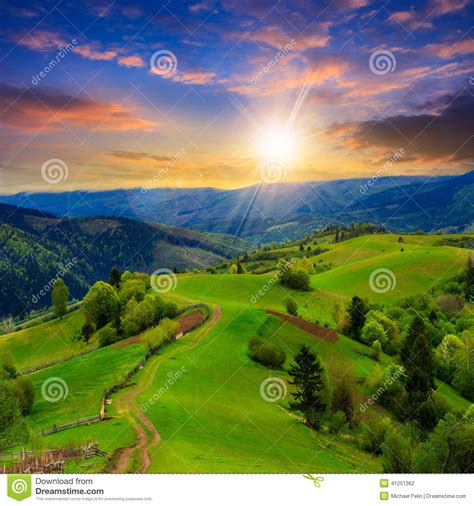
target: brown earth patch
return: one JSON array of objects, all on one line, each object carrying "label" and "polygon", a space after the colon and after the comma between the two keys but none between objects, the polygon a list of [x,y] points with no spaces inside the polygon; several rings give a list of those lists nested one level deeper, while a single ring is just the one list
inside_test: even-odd
[{"label": "brown earth patch", "polygon": [[267,310],[266,312],[271,315],[275,316],[294,325],[303,330],[314,336],[332,343],[334,343],[338,340],[338,336],[335,330],[324,327],[315,323],[309,322],[301,318],[293,316],[287,314],[272,310]]}]

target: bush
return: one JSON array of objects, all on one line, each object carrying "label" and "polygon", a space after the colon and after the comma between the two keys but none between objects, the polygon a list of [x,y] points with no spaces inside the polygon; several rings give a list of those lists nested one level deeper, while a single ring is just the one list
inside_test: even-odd
[{"label": "bush", "polygon": [[96,328],[100,328],[110,321],[114,319],[119,308],[119,302],[117,294],[114,288],[110,284],[100,281],[93,285],[84,298],[84,302],[83,304],[85,312],[96,326]]},{"label": "bush", "polygon": [[305,269],[301,268],[294,269],[290,268],[281,269],[283,272],[280,278],[282,284],[296,290],[307,291],[311,290],[310,281],[310,277],[308,273]]},{"label": "bush", "polygon": [[280,368],[284,365],[286,358],[286,354],[279,346],[269,343],[265,343],[254,337],[252,337],[249,342],[249,354],[252,359],[267,367],[276,368]]},{"label": "bush", "polygon": [[121,339],[116,329],[112,327],[104,327],[98,332],[98,336],[99,346],[102,347],[115,343]]},{"label": "bush", "polygon": [[358,438],[359,445],[364,449],[375,454],[380,454],[382,451],[382,445],[384,442],[387,434],[392,428],[390,419],[387,417],[371,421],[370,425],[366,423],[361,423]]},{"label": "bush", "polygon": [[387,337],[385,330],[381,324],[376,321],[371,320],[367,322],[362,329],[361,340],[367,344],[372,345],[375,341],[379,341],[381,343],[386,341]]},{"label": "bush", "polygon": [[155,350],[168,339],[169,339],[176,334],[178,329],[179,325],[176,321],[171,320],[167,318],[162,319],[159,325],[153,328],[149,329],[143,334],[142,339],[146,343],[149,350]]},{"label": "bush", "polygon": [[373,359],[378,361],[380,357],[380,355],[382,351],[382,347],[379,341],[380,340],[375,340],[372,344],[370,351],[370,355]]},{"label": "bush", "polygon": [[345,414],[341,411],[336,411],[330,418],[328,422],[328,431],[332,434],[338,434],[343,431],[347,430],[348,426]]},{"label": "bush", "polygon": [[288,314],[292,316],[297,316],[298,314],[298,307],[296,302],[294,298],[290,297],[287,297],[285,301],[286,309]]},{"label": "bush", "polygon": [[382,446],[382,461],[384,472],[389,473],[410,473],[412,470],[412,443],[410,440],[399,433],[394,433],[387,436]]},{"label": "bush", "polygon": [[12,382],[13,391],[18,399],[20,404],[21,413],[25,416],[29,414],[34,403],[35,395],[35,390],[32,382],[30,378],[24,377],[20,377]]}]

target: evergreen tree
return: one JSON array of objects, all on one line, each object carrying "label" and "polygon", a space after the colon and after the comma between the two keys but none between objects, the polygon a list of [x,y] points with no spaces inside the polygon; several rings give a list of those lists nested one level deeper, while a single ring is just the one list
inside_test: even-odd
[{"label": "evergreen tree", "polygon": [[117,290],[120,286],[121,282],[121,275],[120,271],[117,267],[113,267],[111,270],[109,278],[109,284],[116,288]]},{"label": "evergreen tree", "polygon": [[361,298],[357,296],[353,296],[349,305],[347,309],[348,315],[348,320],[346,328],[346,333],[352,338],[360,340],[361,338],[362,330],[365,324],[366,318],[367,308],[364,302]]},{"label": "evergreen tree", "polygon": [[289,404],[292,409],[301,411],[304,415],[306,424],[311,427],[317,428],[320,422],[321,416],[326,410],[328,405],[327,384],[325,372],[317,354],[312,351],[308,346],[302,345],[294,357],[295,362],[289,370],[289,374],[292,378],[290,384],[295,385],[297,389],[293,396],[295,400]]},{"label": "evergreen tree", "polygon": [[55,282],[52,291],[52,308],[55,316],[61,318],[66,314],[67,308],[67,304],[69,293],[68,289],[64,282],[60,277]]},{"label": "evergreen tree", "polygon": [[400,352],[402,364],[405,370],[405,389],[407,393],[408,400],[407,411],[408,416],[417,419],[422,415],[423,411],[419,409],[423,403],[430,399],[434,386],[434,370],[435,372],[433,353],[423,320],[420,316],[416,316],[409,327],[408,332]]}]

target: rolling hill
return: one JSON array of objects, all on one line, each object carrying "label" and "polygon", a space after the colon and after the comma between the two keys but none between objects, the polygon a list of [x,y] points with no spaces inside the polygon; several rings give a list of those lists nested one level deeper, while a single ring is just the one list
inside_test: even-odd
[{"label": "rolling hill", "polygon": [[213,234],[155,224],[139,222],[123,217],[105,217],[61,219],[52,214],[0,204],[0,277],[2,281],[0,289],[0,315],[15,314],[40,308],[50,303],[49,285],[60,274],[69,287],[71,297],[82,297],[91,283],[98,279],[107,278],[107,274],[115,264],[123,270],[152,272],[160,268],[201,268],[241,253],[248,247],[244,240],[220,234]]}]

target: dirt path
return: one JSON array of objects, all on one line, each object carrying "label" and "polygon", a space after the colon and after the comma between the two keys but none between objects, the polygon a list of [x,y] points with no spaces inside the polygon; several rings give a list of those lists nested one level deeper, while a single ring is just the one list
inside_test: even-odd
[{"label": "dirt path", "polygon": [[212,317],[203,328],[198,331],[190,342],[179,348],[173,353],[157,357],[144,367],[145,373],[135,387],[127,391],[126,395],[116,401],[119,407],[118,410],[128,417],[132,422],[137,435],[135,443],[131,446],[122,449],[116,462],[111,472],[117,474],[126,473],[129,467],[131,461],[138,452],[139,456],[140,469],[135,472],[146,473],[151,463],[149,451],[161,441],[160,435],[156,428],[143,410],[136,406],[134,400],[143,392],[152,386],[157,371],[162,362],[177,354],[191,349],[198,344],[204,334],[208,333],[220,319],[222,314],[221,308],[215,304],[212,308]]}]

